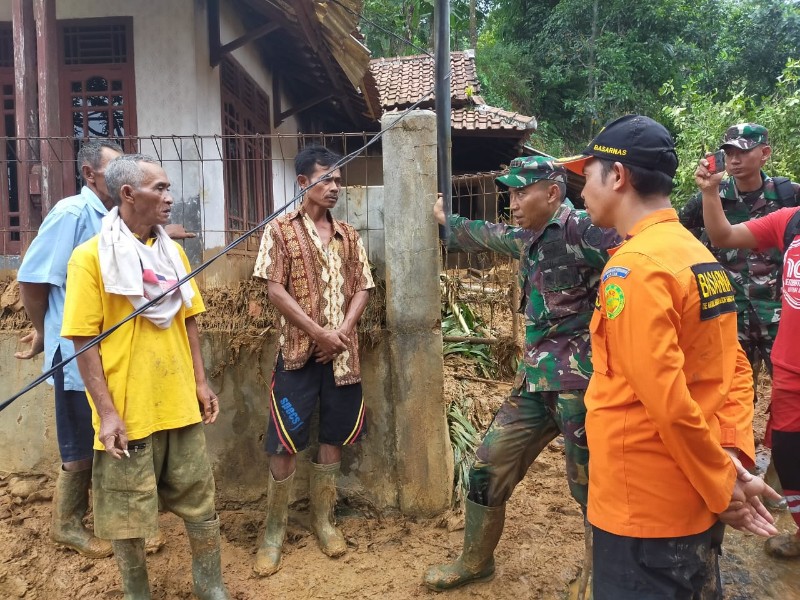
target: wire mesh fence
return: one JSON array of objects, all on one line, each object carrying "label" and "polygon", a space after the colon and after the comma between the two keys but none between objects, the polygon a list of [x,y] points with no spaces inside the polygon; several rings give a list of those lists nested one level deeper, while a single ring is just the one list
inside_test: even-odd
[{"label": "wire mesh fence", "polygon": [[[517,280],[518,260],[493,252],[471,253],[449,250],[444,255],[442,277],[443,292],[446,304],[445,310],[451,314],[459,312],[465,306],[477,318],[475,328],[466,319],[456,319],[465,336],[476,336],[488,341],[501,337],[518,338],[520,323],[515,311],[519,305],[519,289]],[[453,176],[453,212],[465,217],[493,222],[508,222],[508,194],[495,184],[499,171]],[[457,339],[458,327],[454,327],[446,337]]]},{"label": "wire mesh fence", "polygon": [[[127,151],[150,155],[161,163],[171,181],[174,200],[173,222],[180,223],[203,239],[206,247],[216,247],[235,239],[291,199],[298,192],[293,162],[299,149],[312,144],[320,144],[343,155],[363,146],[372,134],[364,133],[339,133],[335,134],[209,135],[158,135],[113,139]],[[26,243],[35,235],[44,213],[60,199],[78,193],[81,187],[80,169],[76,162],[76,155],[82,141],[71,137],[53,138],[13,138],[5,137],[0,161],[0,255],[21,254]],[[342,168],[343,184],[349,186],[381,185],[382,181],[382,165],[378,143]],[[257,249],[257,234],[241,246],[240,251],[251,252]],[[50,186],[41,186],[43,172],[49,173]]]},{"label": "wire mesh fence", "polygon": [[[336,134],[210,135],[154,135],[116,139],[125,151],[149,155],[159,161],[170,178],[174,200],[172,220],[198,236],[183,243],[193,264],[203,259],[205,250],[224,246],[293,198],[298,191],[293,161],[299,149],[317,143],[344,155],[364,146],[372,133],[340,133]],[[80,170],[75,157],[82,141],[69,137],[55,138],[4,138],[0,169],[0,255],[19,255],[34,236],[44,212],[61,198],[78,193],[81,186]],[[443,285],[445,304],[468,304],[476,306],[487,338],[509,327],[509,311],[519,305],[516,281],[516,261],[491,252],[478,253],[450,252],[443,255]],[[359,231],[378,274],[383,276],[383,164],[380,144],[375,144],[341,169],[344,189],[335,215],[353,224]],[[465,217],[501,222],[507,218],[507,194],[494,184],[495,172],[453,176],[453,210]],[[258,250],[261,234],[258,230],[232,252],[252,256]],[[37,183],[45,170],[56,184],[50,191],[49,202],[45,197],[47,190]],[[518,319],[512,318],[511,333],[516,339]]]}]

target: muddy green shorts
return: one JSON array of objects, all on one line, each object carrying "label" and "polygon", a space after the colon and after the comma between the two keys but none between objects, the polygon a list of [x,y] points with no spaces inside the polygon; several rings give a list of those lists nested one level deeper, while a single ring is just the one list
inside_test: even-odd
[{"label": "muddy green shorts", "polygon": [[93,505],[96,535],[102,539],[113,540],[151,537],[157,535],[159,498],[163,507],[188,522],[201,522],[213,518],[215,511],[214,501],[215,485],[206,450],[205,438],[202,422],[191,426],[157,432],[143,439],[128,441],[129,458],[115,459],[104,451],[95,451],[93,466]]}]

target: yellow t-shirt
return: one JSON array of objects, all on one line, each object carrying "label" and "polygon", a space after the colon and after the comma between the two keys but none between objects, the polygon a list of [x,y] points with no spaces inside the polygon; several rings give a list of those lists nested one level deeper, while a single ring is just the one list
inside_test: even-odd
[{"label": "yellow t-shirt", "polygon": [[[195,281],[190,282],[195,293],[190,309],[182,305],[169,328],[161,329],[142,316],[132,319],[101,342],[99,348],[107,385],[115,407],[124,422],[129,440],[141,439],[157,431],[183,427],[200,422],[201,418],[196,392],[193,363],[184,319],[203,312],[205,308]],[[78,336],[95,336],[120,322],[135,309],[126,296],[106,293],[103,287],[98,256],[98,236],[75,248],[69,262],[67,274],[67,290],[61,335],[67,338]],[[89,393],[95,434],[94,449],[105,450],[97,436],[101,422]],[[187,272],[191,270],[183,250],[177,246]]]}]

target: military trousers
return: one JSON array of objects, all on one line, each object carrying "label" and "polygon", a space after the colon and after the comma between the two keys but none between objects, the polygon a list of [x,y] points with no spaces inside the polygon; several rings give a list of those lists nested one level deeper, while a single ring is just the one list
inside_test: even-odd
[{"label": "military trousers", "polygon": [[536,392],[528,392],[523,389],[515,388],[501,406],[476,453],[476,459],[471,469],[469,479],[469,500],[484,506],[500,506],[508,500],[516,486],[524,477],[529,467],[545,447],[562,432],[565,442],[566,470],[571,495],[585,510],[588,493],[588,469],[589,455],[585,427],[586,409],[584,403],[584,390],[571,390]]},{"label": "military trousers", "polygon": [[760,362],[763,361],[769,375],[772,376],[773,371],[771,359],[772,346],[777,335],[778,323],[768,323],[762,320],[756,311],[751,308],[738,313],[738,335],[740,343],[753,369],[756,385],[760,368]]}]

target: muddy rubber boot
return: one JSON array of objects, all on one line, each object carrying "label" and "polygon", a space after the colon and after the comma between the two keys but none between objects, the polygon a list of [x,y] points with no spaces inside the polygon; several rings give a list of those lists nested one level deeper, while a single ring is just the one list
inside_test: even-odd
[{"label": "muddy rubber boot", "polygon": [[312,463],[309,488],[311,516],[311,526],[323,553],[332,558],[341,557],[346,551],[346,544],[343,534],[334,524],[334,510],[337,496],[336,485],[336,479],[340,470],[340,463],[327,464],[327,465]]},{"label": "muddy rubber boot", "polygon": [[93,532],[85,527],[82,520],[88,509],[89,499],[89,489],[91,485],[91,468],[80,471],[66,471],[61,468],[57,479],[52,508],[52,520],[50,536],[54,543],[73,549],[84,556],[90,558],[101,558],[110,556],[112,552],[111,544],[94,536]]},{"label": "muddy rubber boot", "polygon": [[476,581],[486,581],[494,577],[495,567],[493,555],[502,533],[505,515],[505,504],[497,507],[486,507],[467,500],[466,505],[464,539],[462,553],[454,562],[429,568],[424,575],[423,582],[430,590],[439,591],[451,589]]},{"label": "muddy rubber boot", "polygon": [[230,600],[230,596],[222,578],[219,517],[215,516],[213,520],[196,523],[185,522],[186,529],[190,544],[192,556],[193,593],[200,600]]},{"label": "muddy rubber boot", "polygon": [[270,576],[280,569],[282,548],[284,542],[288,519],[288,506],[295,472],[282,481],[276,481],[270,470],[268,484],[266,514],[264,535],[260,541],[253,570],[258,575],[264,577]]},{"label": "muddy rubber boot", "polygon": [[775,558],[792,559],[800,558],[800,537],[796,534],[790,534],[786,533],[771,537],[765,543],[764,549],[768,555]]},{"label": "muddy rubber boot", "polygon": [[770,457],[770,462],[765,473],[764,478],[765,482],[782,496],[779,500],[774,500],[770,498],[763,498],[762,501],[767,508],[772,511],[785,510],[788,506],[787,501],[784,495],[780,480],[777,474],[772,457]]},{"label": "muddy rubber boot", "polygon": [[144,541],[143,537],[134,539],[116,540],[111,542],[114,554],[121,577],[124,596],[124,600],[151,600],[151,594],[146,563]]}]

